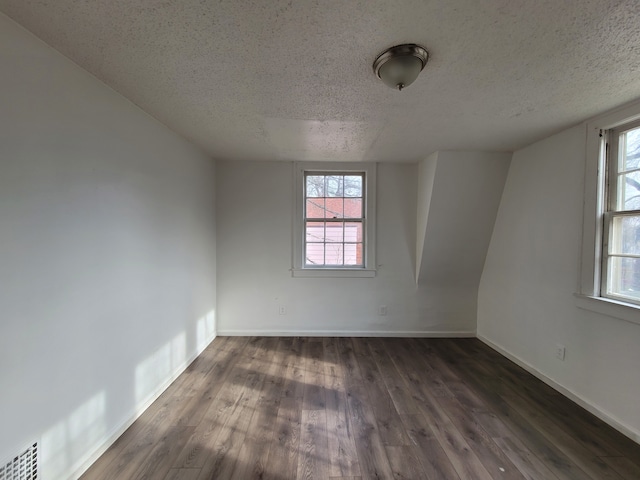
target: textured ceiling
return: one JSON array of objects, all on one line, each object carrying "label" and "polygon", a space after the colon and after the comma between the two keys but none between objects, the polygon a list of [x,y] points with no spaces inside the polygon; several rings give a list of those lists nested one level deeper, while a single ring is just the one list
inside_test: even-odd
[{"label": "textured ceiling", "polygon": [[[513,150],[609,108],[640,97],[640,2],[636,0],[432,0],[428,1],[324,0],[289,1],[263,0],[0,0],[0,10],[178,133],[219,159],[272,160],[417,161],[437,150]],[[430,61],[417,81],[401,93],[388,88],[372,74],[371,63],[387,47],[408,42],[423,44],[430,53]]]}]

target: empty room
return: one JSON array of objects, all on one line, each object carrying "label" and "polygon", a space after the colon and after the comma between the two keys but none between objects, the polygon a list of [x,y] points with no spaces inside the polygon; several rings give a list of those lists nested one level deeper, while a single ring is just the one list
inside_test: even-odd
[{"label": "empty room", "polygon": [[574,1],[474,0],[384,1],[366,0],[0,0],[0,480],[417,479],[639,480],[640,474],[640,4],[635,0]]}]

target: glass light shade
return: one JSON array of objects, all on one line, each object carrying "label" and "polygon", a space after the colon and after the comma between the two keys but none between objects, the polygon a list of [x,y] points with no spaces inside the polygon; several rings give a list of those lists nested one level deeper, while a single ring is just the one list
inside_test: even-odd
[{"label": "glass light shade", "polygon": [[415,81],[420,73],[423,67],[422,61],[418,58],[411,55],[390,58],[386,63],[381,66],[379,71],[379,75],[382,81],[391,88],[400,89],[407,87]]},{"label": "glass light shade", "polygon": [[377,57],[373,64],[374,73],[388,86],[395,89],[401,90],[414,82],[428,61],[428,53],[425,48],[415,44],[405,44],[393,47],[386,50]]}]

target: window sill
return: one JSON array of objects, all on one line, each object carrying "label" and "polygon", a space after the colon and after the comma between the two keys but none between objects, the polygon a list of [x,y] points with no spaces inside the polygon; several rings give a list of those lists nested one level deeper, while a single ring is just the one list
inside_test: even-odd
[{"label": "window sill", "polygon": [[368,278],[375,277],[376,273],[376,270],[370,269],[292,269],[292,277],[300,277],[333,278]]},{"label": "window sill", "polygon": [[640,305],[632,304],[607,298],[591,296],[579,294],[574,294],[575,298],[575,303],[578,308],[598,313],[604,315],[616,318],[640,325]]}]

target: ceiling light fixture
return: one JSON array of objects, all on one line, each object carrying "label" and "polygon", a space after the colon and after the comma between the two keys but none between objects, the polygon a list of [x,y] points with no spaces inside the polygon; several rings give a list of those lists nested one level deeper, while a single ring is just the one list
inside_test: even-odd
[{"label": "ceiling light fixture", "polygon": [[374,74],[390,87],[400,91],[414,82],[428,61],[428,53],[425,48],[415,44],[404,44],[389,48],[378,56],[373,64]]}]

